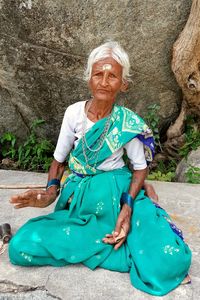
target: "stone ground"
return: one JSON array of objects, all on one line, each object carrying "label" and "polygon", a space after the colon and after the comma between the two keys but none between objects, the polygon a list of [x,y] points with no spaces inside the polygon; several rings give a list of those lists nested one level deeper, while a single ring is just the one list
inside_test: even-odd
[{"label": "stone ground", "polygon": [[[60,268],[48,267],[37,267],[27,268],[10,265],[6,250],[0,257],[0,300],[23,300],[28,299],[37,300],[49,300],[54,299],[71,300],[112,299],[117,300],[121,299],[126,300],[151,300],[158,299],[158,297],[154,297],[137,290],[131,285],[128,274],[113,272],[101,269],[97,269],[92,271],[81,265],[68,266]],[[200,206],[199,202],[200,194],[200,185],[196,185],[177,183],[172,183],[152,182],[159,196],[159,202],[169,213],[175,221],[178,226],[184,231],[185,240],[189,244],[193,254],[193,260],[190,272],[192,280],[192,284],[179,287],[167,295],[159,298],[166,300],[200,300],[200,233],[199,226]],[[19,210],[15,210],[9,203],[9,199],[12,194],[19,193],[20,190],[0,189],[0,224],[7,222],[11,224],[13,233],[28,219],[37,216],[41,214],[45,214],[53,210],[54,204],[49,207],[44,209],[32,208],[26,208]],[[47,176],[44,174],[25,172],[0,170],[0,185],[7,184],[45,184]]]}]

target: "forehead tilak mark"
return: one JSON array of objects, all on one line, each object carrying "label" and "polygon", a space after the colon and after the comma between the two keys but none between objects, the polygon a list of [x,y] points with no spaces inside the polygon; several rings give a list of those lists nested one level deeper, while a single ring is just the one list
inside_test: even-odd
[{"label": "forehead tilak mark", "polygon": [[102,68],[104,71],[107,70],[111,70],[112,69],[112,65],[110,64],[104,64],[102,67]]}]

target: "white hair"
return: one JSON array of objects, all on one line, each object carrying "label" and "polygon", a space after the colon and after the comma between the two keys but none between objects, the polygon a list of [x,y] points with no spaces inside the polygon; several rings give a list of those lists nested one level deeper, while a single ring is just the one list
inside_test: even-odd
[{"label": "white hair", "polygon": [[89,81],[91,77],[92,68],[93,64],[100,60],[110,57],[111,57],[121,65],[123,69],[122,72],[122,80],[125,81],[131,81],[130,76],[130,64],[128,55],[118,42],[114,41],[109,41],[107,42],[92,50],[92,51],[89,56],[87,63],[87,67],[84,73],[84,80]]}]

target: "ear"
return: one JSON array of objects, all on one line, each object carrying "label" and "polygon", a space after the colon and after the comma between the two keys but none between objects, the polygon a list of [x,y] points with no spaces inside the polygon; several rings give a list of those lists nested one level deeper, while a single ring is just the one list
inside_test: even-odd
[{"label": "ear", "polygon": [[128,81],[126,81],[122,82],[122,84],[120,90],[122,92],[126,92],[128,88]]}]

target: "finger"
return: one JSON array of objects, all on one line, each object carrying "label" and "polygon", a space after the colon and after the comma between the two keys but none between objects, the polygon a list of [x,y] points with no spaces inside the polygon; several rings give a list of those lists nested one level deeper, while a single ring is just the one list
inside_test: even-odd
[{"label": "finger", "polygon": [[14,200],[19,198],[19,195],[13,195],[13,197],[12,195],[10,200]]},{"label": "finger", "polygon": [[109,238],[109,237],[113,237],[113,235],[111,234],[106,234],[105,236]]},{"label": "finger", "polygon": [[109,238],[106,237],[101,240],[105,243],[109,243],[111,241],[109,240],[114,240],[114,238],[113,237]]},{"label": "finger", "polygon": [[14,206],[19,205],[23,205],[30,204],[30,201],[28,200],[22,200],[24,201],[20,201],[12,204],[14,204]]},{"label": "finger", "polygon": [[17,202],[23,199],[21,196],[22,195],[15,195],[11,197],[10,202],[13,203]]},{"label": "finger", "polygon": [[126,239],[127,238],[122,238],[114,247],[115,250],[118,250],[124,242]]},{"label": "finger", "polygon": [[30,206],[29,203],[24,204],[23,202],[23,204],[19,204],[14,206],[15,209],[24,208],[25,207],[29,207]]},{"label": "finger", "polygon": [[11,197],[11,201],[12,199],[13,201],[17,199],[26,199],[33,198],[37,197],[38,194],[46,194],[46,191],[44,190],[29,190],[25,192],[20,194],[14,195]]},{"label": "finger", "polygon": [[115,244],[115,238],[114,240],[113,236],[110,238],[103,238],[102,241],[107,244]]},{"label": "finger", "polygon": [[120,242],[118,241],[125,237],[127,236],[128,230],[129,229],[125,230],[123,229],[125,228],[121,227],[121,230],[118,236],[116,238],[115,236],[115,241],[118,242]]},{"label": "finger", "polygon": [[114,236],[111,234],[106,234],[104,238],[112,238]]},{"label": "finger", "polygon": [[27,192],[19,194],[12,196],[10,202],[13,203],[18,202],[22,200],[28,200],[26,199],[30,198],[30,193],[28,190]]},{"label": "finger", "polygon": [[121,230],[122,226],[122,220],[119,216],[118,218],[114,232],[114,234],[113,234],[115,237],[118,236]]},{"label": "finger", "polygon": [[122,226],[123,226],[122,229],[122,233],[124,233],[124,236],[127,236],[130,228],[130,223],[131,222],[128,221],[124,222]]},{"label": "finger", "polygon": [[11,198],[10,203],[14,204],[17,203],[22,203],[28,201],[27,199],[15,198],[16,199],[12,199]]}]

